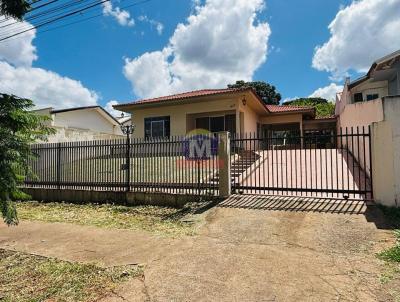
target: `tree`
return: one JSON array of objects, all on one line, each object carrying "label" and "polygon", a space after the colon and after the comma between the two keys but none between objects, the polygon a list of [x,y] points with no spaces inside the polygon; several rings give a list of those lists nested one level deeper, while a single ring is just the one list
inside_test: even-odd
[{"label": "tree", "polygon": [[0,15],[3,15],[15,18],[21,20],[24,15],[28,12],[30,8],[30,4],[25,0],[0,0]]},{"label": "tree", "polygon": [[335,104],[323,98],[317,97],[311,97],[307,98],[300,98],[283,103],[283,105],[309,106],[311,106],[315,107],[316,111],[316,116],[319,117],[328,117],[334,115],[335,111]]},{"label": "tree", "polygon": [[263,101],[266,104],[271,104],[278,105],[281,99],[281,95],[276,90],[275,86],[274,86],[262,81],[247,82],[243,81],[236,81],[236,83],[234,84],[230,84],[229,83],[228,88],[247,88],[252,87]]},{"label": "tree", "polygon": [[17,224],[18,220],[15,206],[10,199],[23,196],[23,192],[18,189],[18,185],[22,183],[25,176],[32,174],[27,163],[29,159],[34,158],[29,145],[39,139],[45,140],[48,134],[54,133],[54,130],[47,127],[45,123],[49,118],[44,116],[40,116],[28,111],[34,106],[33,101],[4,94],[0,94],[0,191],[0,209],[4,220],[8,225],[13,224]]}]

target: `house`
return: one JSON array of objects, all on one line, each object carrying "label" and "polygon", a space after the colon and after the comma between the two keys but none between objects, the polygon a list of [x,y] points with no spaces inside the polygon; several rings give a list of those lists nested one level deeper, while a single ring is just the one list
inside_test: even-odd
[{"label": "house", "polygon": [[338,125],[343,127],[356,126],[366,126],[383,119],[383,114],[382,99],[400,95],[400,50],[399,50],[373,62],[368,72],[363,76],[353,81],[347,78],[342,92],[337,94],[335,113],[339,116]]},{"label": "house", "polygon": [[325,129],[336,129],[336,119],[315,119],[315,108],[303,106],[291,106],[265,105],[252,88],[241,88],[239,89],[209,89],[194,91],[148,99],[122,104],[114,105],[114,108],[131,114],[133,123],[136,127],[133,138],[165,137],[179,135],[184,135],[195,129],[205,129],[211,132],[228,131],[232,133],[257,133],[266,137],[279,136],[288,131],[297,131],[304,134],[310,131]]},{"label": "house", "polygon": [[80,141],[109,139],[120,138],[124,137],[120,128],[120,123],[104,109],[99,106],[88,106],[84,107],[79,107],[63,109],[45,108],[32,111],[40,115],[44,115],[49,117],[48,126],[49,126],[56,130],[56,134],[49,137],[48,142]]},{"label": "house", "polygon": [[124,113],[122,113],[121,116],[117,117],[116,117],[121,126],[126,126],[131,124],[131,116],[129,115],[124,115]]}]

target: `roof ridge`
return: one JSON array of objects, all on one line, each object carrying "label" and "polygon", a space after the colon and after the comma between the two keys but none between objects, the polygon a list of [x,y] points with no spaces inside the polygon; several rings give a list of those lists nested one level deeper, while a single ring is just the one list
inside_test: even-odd
[{"label": "roof ridge", "polygon": [[176,100],[189,98],[193,97],[197,97],[216,94],[221,93],[235,92],[236,91],[247,90],[251,88],[247,87],[241,87],[239,88],[215,88],[195,90],[179,93],[151,98],[143,99],[139,99],[135,101],[117,105],[114,107],[116,108],[120,106],[148,103],[160,101]]}]

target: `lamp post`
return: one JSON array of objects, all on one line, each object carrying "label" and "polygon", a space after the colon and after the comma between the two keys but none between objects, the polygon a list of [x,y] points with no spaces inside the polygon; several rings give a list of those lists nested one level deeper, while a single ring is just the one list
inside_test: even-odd
[{"label": "lamp post", "polygon": [[130,135],[132,135],[135,129],[135,125],[121,125],[121,130],[126,136],[126,161],[124,169],[126,170],[126,191],[129,192],[130,190]]}]

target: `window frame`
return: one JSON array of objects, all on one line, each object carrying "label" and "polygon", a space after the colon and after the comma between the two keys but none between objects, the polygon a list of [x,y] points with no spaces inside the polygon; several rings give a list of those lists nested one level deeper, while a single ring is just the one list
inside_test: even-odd
[{"label": "window frame", "polygon": [[[236,128],[236,121],[235,114],[226,114],[224,115],[218,115],[206,116],[196,117],[195,120],[195,125],[196,129],[204,129],[211,132],[211,133],[215,133],[222,132],[220,131],[211,131],[211,119],[216,118],[223,118],[223,128],[225,129],[221,131],[228,131],[227,130],[227,116],[235,117],[232,120],[234,123],[235,128]],[[198,126],[198,120],[201,120],[200,119],[205,120],[203,119],[207,119],[207,124],[208,124],[207,128],[201,127]],[[235,130],[236,133],[236,129],[233,130]]]},{"label": "window frame", "polygon": [[368,93],[370,94],[366,94],[366,101],[371,101],[375,100],[379,98],[379,93]]},{"label": "window frame", "polygon": [[[157,116],[155,117],[148,117],[144,118],[144,135],[145,139],[160,138],[168,138],[170,135],[170,116]],[[162,122],[162,127],[163,131],[162,136],[153,136],[153,123],[159,123]],[[150,126],[150,128],[147,127]]]}]

